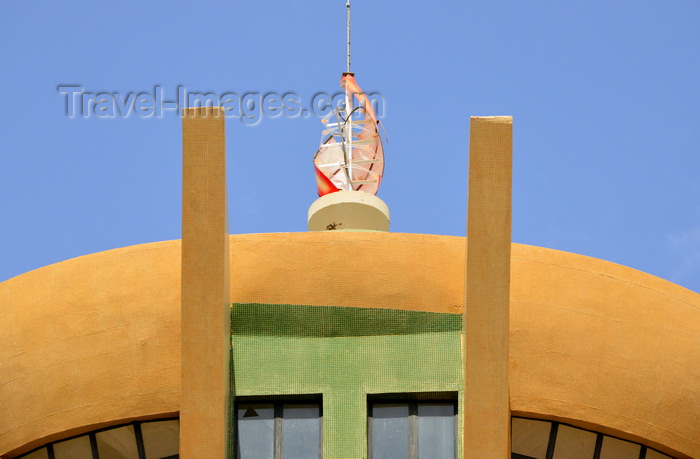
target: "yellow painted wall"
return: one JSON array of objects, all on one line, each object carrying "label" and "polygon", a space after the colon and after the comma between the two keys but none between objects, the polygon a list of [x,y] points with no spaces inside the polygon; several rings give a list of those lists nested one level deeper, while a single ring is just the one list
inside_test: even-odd
[{"label": "yellow painted wall", "polygon": [[514,246],[513,265],[511,338],[511,406],[515,414],[547,413],[551,419],[572,420],[581,427],[591,426],[605,433],[625,432],[629,439],[638,440],[654,447],[671,446],[693,458],[700,457],[700,295],[656,277],[618,265],[591,258],[529,246]]},{"label": "yellow painted wall", "polygon": [[[512,250],[510,344],[511,408],[517,414],[561,420],[644,443],[680,457],[700,457],[700,295],[656,277],[604,261],[558,251],[514,244]],[[180,241],[170,241],[123,248],[73,259],[23,274],[0,284],[0,455],[13,455],[52,440],[114,422],[178,412],[180,365],[179,345]],[[464,260],[464,238],[410,234],[328,232],[239,235],[231,237],[231,302],[386,307],[420,311],[461,313]]]},{"label": "yellow painted wall", "polygon": [[66,261],[20,275],[0,284],[0,455],[19,448],[26,450],[51,440],[83,432],[120,419],[129,419],[178,412],[180,399],[180,319],[179,300],[180,254],[179,243],[160,242],[94,254]]},{"label": "yellow painted wall", "polygon": [[179,453],[180,459],[219,459],[225,456],[228,449],[230,382],[230,264],[226,182],[225,119],[223,111],[218,106],[183,109],[182,127],[183,151],[181,272],[180,314],[182,319],[180,348],[182,367],[188,370],[181,372],[181,387]]}]

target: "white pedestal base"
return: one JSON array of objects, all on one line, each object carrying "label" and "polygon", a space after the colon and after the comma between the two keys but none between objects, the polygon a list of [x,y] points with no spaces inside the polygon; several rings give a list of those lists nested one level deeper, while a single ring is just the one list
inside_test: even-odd
[{"label": "white pedestal base", "polygon": [[338,191],[319,198],[310,207],[308,213],[308,229],[311,231],[344,230],[388,231],[390,224],[390,215],[388,207],[381,199],[371,194],[360,191]]}]

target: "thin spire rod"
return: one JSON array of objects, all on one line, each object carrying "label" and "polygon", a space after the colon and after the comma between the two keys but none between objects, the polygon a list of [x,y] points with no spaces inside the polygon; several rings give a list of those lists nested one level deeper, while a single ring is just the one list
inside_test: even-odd
[{"label": "thin spire rod", "polygon": [[[353,190],[354,171],[353,164],[353,127],[352,123],[353,103],[353,96],[348,85],[345,89],[345,105],[346,115],[348,123],[345,124],[345,142],[346,172],[348,179],[348,190]],[[350,0],[346,0],[347,22],[347,59],[346,72],[351,74],[351,57],[350,48],[351,44],[350,7]]]},{"label": "thin spire rod", "polygon": [[347,20],[347,59],[346,72],[349,73],[351,72],[351,54],[350,50],[351,42],[351,36],[350,13],[350,0],[346,0]]}]

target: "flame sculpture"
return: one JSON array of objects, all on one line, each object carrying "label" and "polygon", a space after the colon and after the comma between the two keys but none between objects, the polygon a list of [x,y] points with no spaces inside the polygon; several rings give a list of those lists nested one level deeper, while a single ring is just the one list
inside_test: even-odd
[{"label": "flame sculpture", "polygon": [[[314,157],[314,164],[319,197],[341,190],[362,191],[376,195],[381,181],[384,167],[383,148],[378,129],[376,115],[369,99],[357,84],[352,73],[347,72],[342,75],[340,83],[345,92],[345,107],[335,109],[328,118],[322,120],[327,128],[323,131],[321,144]],[[355,106],[355,99],[359,102]]]}]

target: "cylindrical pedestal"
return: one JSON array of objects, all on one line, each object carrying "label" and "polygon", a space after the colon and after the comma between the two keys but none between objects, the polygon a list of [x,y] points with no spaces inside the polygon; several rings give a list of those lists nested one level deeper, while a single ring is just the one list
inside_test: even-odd
[{"label": "cylindrical pedestal", "polygon": [[360,191],[339,191],[320,197],[310,206],[308,214],[308,229],[311,231],[346,230],[388,231],[390,224],[390,215],[388,207],[381,199],[371,194]]}]

